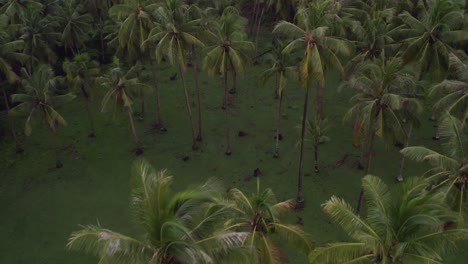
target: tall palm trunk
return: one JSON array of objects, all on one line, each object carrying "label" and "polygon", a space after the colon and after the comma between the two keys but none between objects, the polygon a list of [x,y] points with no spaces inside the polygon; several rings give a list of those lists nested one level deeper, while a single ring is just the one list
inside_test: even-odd
[{"label": "tall palm trunk", "polygon": [[142,153],[143,151],[140,146],[140,144],[138,136],[136,130],[132,113],[132,111],[131,107],[127,107],[127,111],[131,128],[132,132],[132,133],[136,147],[136,154],[138,155]]},{"label": "tall palm trunk", "polygon": [[[364,176],[369,174],[370,169],[371,165],[373,156],[373,150],[375,139],[376,131],[374,130],[371,131],[371,136],[370,140],[368,157],[367,164]],[[364,190],[361,186],[361,189],[358,202],[357,210],[357,214],[359,214],[361,209],[363,196],[364,194]]]},{"label": "tall palm trunk", "polygon": [[64,166],[63,165],[61,161],[59,155],[59,151],[56,142],[55,136],[55,132],[47,120],[47,115],[46,111],[42,106],[42,111],[44,116],[44,120],[45,124],[48,129],[49,133],[50,141],[52,149],[55,153],[56,164],[56,168],[60,168]]},{"label": "tall palm trunk", "polygon": [[185,102],[188,116],[189,116],[189,120],[191,128],[192,138],[192,150],[194,150],[198,149],[198,147],[196,141],[195,128],[194,130],[193,118],[189,101],[188,94],[185,83],[185,77],[184,72],[182,68],[182,65],[179,64],[179,73],[181,77],[181,80],[184,91]]},{"label": "tall palm trunk", "polygon": [[[229,120],[229,116],[227,106],[224,109],[225,116],[226,134],[226,150],[225,154],[229,156],[230,154],[231,156],[230,139],[230,133]],[[223,88],[225,101],[227,101],[227,72],[224,72],[223,77]]]},{"label": "tall palm trunk", "polygon": [[18,139],[16,131],[10,116],[9,113],[10,110],[9,97],[6,91],[5,87],[2,86],[2,82],[0,79],[0,87],[1,85],[4,99],[5,107],[7,111],[7,122],[10,129],[10,131],[15,142],[15,145],[16,153],[21,153],[24,151],[21,146]]},{"label": "tall palm trunk", "polygon": [[265,10],[265,6],[262,6],[260,15],[257,21],[255,36],[255,63],[257,63],[258,55],[258,44],[259,34],[260,30],[261,22],[262,21]]},{"label": "tall palm trunk", "polygon": [[141,109],[140,114],[140,119],[144,119],[145,113],[145,97],[144,93],[143,88],[139,88],[139,89],[138,93],[139,91],[140,100],[141,106],[140,104]]},{"label": "tall palm trunk", "polygon": [[166,129],[164,127],[161,112],[161,106],[160,99],[159,86],[157,81],[156,68],[151,58],[149,58],[150,62],[155,91],[156,96],[157,116],[157,122],[154,126],[162,131],[166,131]]},{"label": "tall palm trunk", "polygon": [[[401,155],[400,164],[399,174],[397,178],[398,181],[402,182],[404,178],[403,177],[403,172],[405,160],[405,155]],[[409,125],[407,137],[405,145],[405,147],[407,147],[409,146],[409,142],[411,137],[413,125],[410,123]]]},{"label": "tall palm trunk", "polygon": [[232,87],[229,92],[229,93],[234,94],[237,92],[237,73],[234,65],[231,60],[230,63],[230,67],[232,74]]},{"label": "tall palm trunk", "polygon": [[277,158],[279,157],[279,145],[280,131],[281,111],[282,101],[283,97],[282,94],[282,90],[280,93],[280,88],[279,88],[282,82],[281,80],[282,78],[280,77],[276,84],[277,86],[276,90],[277,90],[279,98],[277,113],[276,118],[276,144],[275,148],[274,157]]},{"label": "tall palm trunk", "polygon": [[314,145],[314,156],[315,166],[314,164],[315,173],[318,173],[319,172],[318,165],[318,155],[319,145],[320,144],[316,143]]},{"label": "tall palm trunk", "polygon": [[298,186],[298,192],[296,202],[296,209],[300,209],[304,207],[303,187],[303,168],[304,148],[304,144],[305,134],[307,115],[308,109],[308,105],[309,89],[306,89],[304,101],[304,104],[302,120],[301,136],[300,155],[299,165]]},{"label": "tall palm trunk", "polygon": [[200,91],[199,87],[198,72],[198,67],[196,53],[195,47],[193,44],[191,47],[193,62],[193,69],[195,84],[195,89],[197,100],[198,121],[198,130],[197,141],[202,141],[202,125],[201,106]]},{"label": "tall palm trunk", "polygon": [[90,101],[89,95],[85,88],[82,86],[81,85],[81,90],[84,98],[86,111],[87,113],[87,117],[90,128],[90,132],[89,132],[88,136],[92,138],[95,137],[94,123],[90,109]]}]

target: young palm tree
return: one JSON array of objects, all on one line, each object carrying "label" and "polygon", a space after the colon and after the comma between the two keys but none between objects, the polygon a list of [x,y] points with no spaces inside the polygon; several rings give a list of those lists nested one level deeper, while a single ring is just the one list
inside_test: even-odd
[{"label": "young palm tree", "polygon": [[314,118],[307,122],[306,127],[306,140],[312,141],[314,148],[314,158],[315,166],[314,164],[315,173],[319,173],[318,157],[319,151],[319,145],[331,140],[325,135],[329,128],[328,121],[327,119],[320,119],[314,116]]},{"label": "young palm tree", "polygon": [[298,226],[282,223],[279,217],[285,213],[293,211],[295,207],[293,199],[277,202],[274,194],[271,189],[260,190],[259,178],[257,176],[257,192],[251,197],[247,197],[241,190],[234,188],[230,189],[229,193],[235,204],[235,212],[232,218],[225,223],[226,230],[234,230],[238,232],[246,232],[248,234],[243,243],[252,255],[253,259],[252,263],[264,263],[268,264],[279,263],[284,263],[286,258],[285,252],[274,241],[274,237],[276,236],[283,241],[293,246],[300,252],[307,255],[313,247],[313,243],[310,236]]},{"label": "young palm tree", "polygon": [[83,226],[81,230],[72,233],[67,244],[67,248],[75,250],[81,250],[98,256],[101,263],[158,263],[162,264],[219,263],[216,253],[223,251],[227,253],[241,245],[245,234],[236,232],[215,232],[214,227],[218,227],[217,223],[228,212],[227,207],[218,204],[216,193],[220,189],[211,183],[207,183],[199,187],[189,189],[175,193],[171,192],[171,185],[173,178],[164,171],[156,172],[146,161],[138,161],[134,163],[133,178],[133,185],[131,195],[131,208],[138,226],[145,234],[139,238],[132,237],[95,225]]},{"label": "young palm tree", "polygon": [[[365,172],[365,175],[369,174],[372,162],[375,136],[382,138],[389,144],[394,145],[397,139],[403,142],[405,134],[400,113],[404,106],[411,105],[415,108],[421,108],[418,101],[414,97],[415,82],[413,73],[407,69],[401,66],[398,59],[386,60],[382,58],[373,62],[367,62],[361,65],[353,78],[343,84],[343,86],[356,90],[357,94],[350,99],[356,104],[346,113],[344,120],[354,119],[356,123],[360,123],[367,135],[369,144],[367,164]],[[362,198],[364,189],[361,189],[360,197],[358,201],[358,212],[360,211]]]},{"label": "young palm tree", "polygon": [[468,238],[468,229],[449,228],[448,223],[459,220],[456,215],[447,208],[441,192],[429,192],[430,183],[420,178],[410,178],[395,190],[391,191],[384,182],[375,176],[368,175],[362,180],[365,191],[365,198],[368,209],[366,218],[359,216],[347,202],[335,196],[322,205],[326,214],[343,229],[352,238],[354,242],[343,242],[331,243],[324,247],[318,248],[309,255],[310,263],[324,264],[329,263],[441,263],[443,254],[456,247],[456,241]]},{"label": "young palm tree", "polygon": [[52,149],[55,151],[56,161],[56,168],[61,168],[62,164],[59,155],[59,150],[56,144],[55,137],[55,133],[58,125],[66,125],[66,121],[56,110],[53,106],[63,104],[75,98],[75,96],[70,93],[69,94],[54,96],[54,90],[57,85],[58,80],[50,66],[46,65],[39,65],[32,75],[30,75],[23,69],[24,76],[22,80],[22,85],[26,93],[24,94],[16,94],[12,95],[12,101],[19,104],[10,110],[12,114],[21,113],[26,113],[28,116],[25,123],[25,133],[28,137],[32,131],[32,123],[36,112],[40,113],[45,124],[49,132]]},{"label": "young palm tree", "polygon": [[226,8],[223,14],[212,28],[213,32],[207,33],[216,43],[208,47],[208,51],[204,60],[204,67],[211,76],[220,76],[222,81],[223,89],[223,109],[225,114],[226,124],[226,155],[231,155],[230,139],[229,116],[227,102],[228,90],[227,85],[227,75],[229,68],[235,74],[243,74],[245,65],[248,60],[247,53],[255,48],[252,42],[244,40],[245,35],[243,29],[246,24],[245,18],[239,16],[237,10],[232,8]]},{"label": "young palm tree", "polygon": [[466,139],[467,129],[467,125],[466,121],[468,116],[461,120],[453,116],[446,114],[442,120],[439,128],[441,137],[447,141],[443,146],[443,152],[438,152],[422,146],[414,146],[403,149],[401,153],[410,159],[418,161],[427,161],[434,167],[426,173],[432,181],[437,182],[437,188],[443,188],[444,192],[444,197],[448,202],[462,217],[466,217],[466,210],[468,206],[466,189],[468,186],[468,167],[467,162],[468,158],[466,153],[468,144]]},{"label": "young palm tree", "polygon": [[103,77],[99,80],[108,90],[102,101],[102,111],[105,112],[110,107],[114,107],[114,115],[118,109],[122,109],[127,112],[133,136],[136,147],[135,151],[136,155],[142,155],[143,150],[140,144],[133,118],[132,107],[132,101],[128,91],[134,89],[144,89],[148,87],[137,79],[137,72],[141,70],[141,65],[137,64],[132,67],[127,71],[126,71],[120,67],[118,61],[114,62],[115,66],[106,77]]},{"label": "young palm tree", "polygon": [[278,33],[295,39],[287,45],[283,51],[285,53],[289,53],[300,48],[305,49],[304,58],[301,63],[299,69],[299,79],[305,92],[304,97],[304,106],[302,119],[301,140],[299,168],[298,184],[297,206],[302,206],[304,202],[303,192],[302,191],[303,169],[304,143],[308,106],[309,91],[313,83],[317,83],[316,93],[317,107],[317,116],[322,119],[323,117],[323,111],[322,102],[323,98],[322,90],[325,77],[325,67],[336,67],[340,73],[343,74],[343,68],[337,56],[338,53],[349,54],[350,48],[344,40],[331,36],[327,33],[332,29],[322,25],[332,21],[331,18],[336,16],[328,8],[330,3],[326,1],[318,4],[313,4],[306,8],[299,9],[297,16],[298,21],[297,25],[284,21],[279,22],[274,28],[273,33]]},{"label": "young palm tree", "polygon": [[177,64],[184,92],[185,103],[190,124],[192,136],[192,150],[198,149],[197,140],[188,93],[185,81],[185,74],[187,65],[186,58],[186,54],[192,49],[192,45],[201,46],[205,45],[194,35],[198,26],[198,20],[188,20],[184,17],[188,15],[188,6],[184,4],[181,0],[168,0],[166,6],[157,8],[156,15],[159,25],[152,30],[148,36],[148,40],[154,41],[158,42],[156,49],[156,58],[159,62],[166,55],[172,65]]},{"label": "young palm tree", "polygon": [[89,125],[90,128],[88,136],[91,137],[95,137],[95,132],[93,120],[89,104],[90,104],[94,82],[98,75],[100,71],[98,67],[98,63],[90,60],[89,54],[83,53],[85,54],[77,54],[73,59],[73,61],[65,60],[62,66],[66,74],[66,78],[73,88],[81,93],[85,102],[85,106]]},{"label": "young palm tree", "polygon": [[279,157],[280,124],[281,118],[281,111],[283,96],[283,88],[285,87],[287,79],[297,79],[297,67],[291,65],[291,56],[282,52],[286,46],[286,44],[280,40],[277,40],[275,46],[269,54],[267,54],[269,60],[272,65],[272,67],[262,73],[262,78],[264,83],[270,79],[274,76],[275,78],[275,94],[279,100],[278,105],[276,116],[276,142],[274,155],[275,159]]}]

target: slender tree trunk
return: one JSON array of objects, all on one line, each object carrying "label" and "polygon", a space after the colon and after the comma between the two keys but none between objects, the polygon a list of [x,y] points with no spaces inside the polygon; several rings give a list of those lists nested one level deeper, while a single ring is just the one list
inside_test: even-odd
[{"label": "slender tree trunk", "polygon": [[185,78],[184,73],[182,67],[183,66],[179,64],[179,71],[181,78],[181,80],[184,91],[185,102],[190,123],[192,136],[192,150],[194,150],[198,149],[198,147],[196,141],[195,129],[194,128],[193,119],[190,105],[189,101],[188,94],[185,83]]},{"label": "slender tree trunk", "polygon": [[257,21],[258,14],[258,10],[260,3],[259,5],[259,0],[254,0],[254,7],[252,17],[253,22],[254,23],[250,24],[249,30],[249,34],[250,36],[252,35]]},{"label": "slender tree trunk", "polygon": [[303,186],[303,169],[304,147],[305,132],[307,116],[308,109],[308,105],[309,89],[307,89],[305,93],[303,113],[302,120],[301,136],[300,155],[299,165],[298,186],[298,192],[296,202],[296,209],[301,209],[304,207]]},{"label": "slender tree trunk", "polygon": [[323,120],[323,92],[324,88],[323,81],[317,81],[316,96],[316,111],[318,120]]},{"label": "slender tree trunk", "polygon": [[[376,133],[373,129],[371,132],[371,136],[370,140],[368,157],[366,169],[365,174],[364,176],[368,175],[371,166],[373,155],[373,150],[375,139],[375,135]],[[361,186],[361,189],[358,202],[357,210],[357,214],[359,214],[361,209],[363,196],[364,194],[364,190]]]},{"label": "slender tree trunk", "polygon": [[197,141],[202,141],[202,124],[201,105],[200,92],[198,76],[198,66],[195,47],[193,44],[191,48],[192,49],[193,67],[194,78],[196,87],[195,91],[196,93],[197,101],[198,121],[198,130]]},{"label": "slender tree trunk", "polygon": [[141,149],[140,144],[133,118],[132,111],[131,107],[127,107],[127,111],[131,128],[136,148],[136,152],[134,152],[138,155],[142,154],[143,152],[142,147]]},{"label": "slender tree trunk", "polygon": [[[227,107],[227,105],[224,109],[225,118],[226,130],[226,150],[225,154],[229,156],[232,152],[231,153],[230,140],[230,134],[229,119],[229,115]],[[223,77],[223,88],[225,101],[227,101],[227,74],[228,73],[224,72]]]},{"label": "slender tree trunk", "polygon": [[157,123],[153,126],[157,128],[158,128],[162,131],[166,131],[166,129],[164,127],[161,112],[161,106],[160,99],[159,86],[157,80],[156,68],[150,56],[149,59],[151,68],[154,85],[155,92],[156,96],[157,116]]},{"label": "slender tree trunk", "polygon": [[281,114],[282,98],[283,100],[282,92],[279,94],[278,111],[277,109],[276,124],[276,144],[274,156],[276,158],[280,157],[279,156],[279,147],[280,129]]},{"label": "slender tree trunk", "polygon": [[314,145],[314,159],[315,163],[314,170],[315,168],[315,173],[318,173],[319,172],[318,163],[318,155],[319,145],[320,144],[316,143]]},{"label": "slender tree trunk", "polygon": [[365,142],[366,136],[367,138],[366,132],[363,132],[362,136],[361,134],[361,143],[359,147],[360,151],[358,165],[358,169],[360,170],[364,169],[364,165],[365,147],[366,146]]},{"label": "slender tree trunk", "polygon": [[143,120],[145,115],[145,99],[144,92],[142,88],[139,88],[139,92],[141,107],[140,115],[140,119]]},{"label": "slender tree trunk", "polygon": [[275,99],[279,98],[279,75],[277,72],[275,75]]},{"label": "slender tree trunk", "polygon": [[[401,155],[400,164],[399,174],[397,178],[398,181],[401,182],[404,180],[403,176],[403,172],[405,160],[405,155]],[[413,125],[410,123],[409,125],[407,137],[405,145],[405,147],[408,147],[409,145],[410,140],[412,132]]]},{"label": "slender tree trunk", "polygon": [[235,94],[237,91],[237,73],[233,63],[230,60],[230,66],[232,74],[232,87],[229,92],[231,94]]},{"label": "slender tree trunk", "polygon": [[10,110],[9,97],[6,91],[5,87],[2,86],[2,85],[2,81],[0,79],[0,87],[1,85],[3,94],[5,106],[7,113],[7,122],[10,129],[10,131],[15,142],[15,145],[16,153],[21,153],[24,151],[21,146],[17,137],[17,134],[9,113]]},{"label": "slender tree trunk", "polygon": [[104,64],[105,62],[105,49],[103,33],[103,26],[102,15],[99,15],[99,27],[100,41],[100,45],[101,51],[100,49],[101,55],[101,64]]},{"label": "slender tree trunk", "polygon": [[255,62],[257,62],[258,56],[257,58],[258,52],[258,43],[260,28],[262,19],[264,14],[265,8],[266,7],[262,6],[261,11],[259,18],[257,22],[256,28],[255,39]]},{"label": "slender tree trunk", "polygon": [[90,128],[90,130],[88,136],[92,138],[95,137],[94,123],[90,109],[90,101],[89,103],[90,98],[89,94],[83,86],[81,86],[81,90],[84,98],[86,111],[87,113],[87,117]]}]

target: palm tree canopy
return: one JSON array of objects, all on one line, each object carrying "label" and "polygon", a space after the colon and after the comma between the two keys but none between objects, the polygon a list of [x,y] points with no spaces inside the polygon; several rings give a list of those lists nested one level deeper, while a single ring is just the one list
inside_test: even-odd
[{"label": "palm tree canopy", "polygon": [[456,247],[455,241],[468,238],[468,233],[467,229],[445,228],[447,222],[460,220],[455,213],[450,211],[444,201],[442,192],[429,192],[430,182],[420,178],[410,178],[398,188],[392,191],[382,180],[375,176],[368,175],[363,178],[364,197],[367,205],[367,217],[362,217],[356,214],[351,206],[344,200],[334,196],[322,206],[324,210],[334,222],[341,226],[346,233],[352,238],[354,242],[347,242],[333,243],[315,250],[309,256],[310,263],[438,263],[442,263],[442,256]]},{"label": "palm tree canopy", "polygon": [[8,18],[4,15],[0,15],[0,81],[5,79],[10,82],[14,82],[18,80],[18,77],[14,71],[12,70],[11,63],[18,62],[24,62],[28,57],[20,52],[24,46],[24,42],[21,40],[13,40],[7,30],[8,26]]}]

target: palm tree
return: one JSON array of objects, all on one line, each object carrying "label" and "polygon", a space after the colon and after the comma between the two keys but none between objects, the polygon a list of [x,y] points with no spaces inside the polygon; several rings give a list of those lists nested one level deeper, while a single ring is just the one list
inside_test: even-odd
[{"label": "palm tree", "polygon": [[80,53],[80,48],[84,47],[85,42],[89,40],[92,27],[93,18],[90,13],[85,13],[82,6],[79,1],[64,1],[61,9],[59,13],[58,21],[63,28],[61,31],[61,42],[64,47],[66,51],[71,51],[73,55]]},{"label": "palm tree", "polygon": [[28,116],[25,123],[25,133],[28,137],[32,131],[32,121],[36,112],[40,112],[42,114],[43,120],[49,132],[52,149],[55,151],[56,161],[56,168],[61,168],[62,164],[59,157],[59,151],[55,141],[55,133],[58,125],[66,125],[66,121],[56,110],[53,106],[63,104],[75,98],[74,94],[68,93],[69,94],[54,96],[54,90],[57,86],[58,80],[50,66],[46,65],[39,65],[32,75],[30,75],[23,69],[24,76],[22,80],[22,85],[26,92],[23,94],[12,94],[12,101],[19,104],[10,110],[12,114],[21,113],[26,113]]},{"label": "palm tree", "polygon": [[[344,87],[350,88],[356,90],[357,94],[350,99],[356,104],[346,113],[344,120],[354,119],[356,123],[360,123],[367,135],[369,144],[367,164],[365,172],[365,175],[369,174],[373,157],[373,150],[376,135],[383,139],[389,144],[393,145],[399,138],[401,143],[405,137],[405,132],[402,124],[401,111],[404,106],[411,105],[417,109],[421,108],[417,99],[413,98],[415,93],[415,88],[414,73],[401,65],[398,59],[385,60],[383,56],[374,62],[367,62],[361,65],[353,78],[343,84]],[[360,210],[364,189],[361,189],[360,197],[358,201],[358,213]]]},{"label": "palm tree", "polygon": [[24,46],[24,42],[20,40],[12,40],[11,36],[7,33],[8,23],[8,18],[4,15],[0,15],[0,86],[2,89],[6,111],[7,111],[7,121],[11,131],[12,136],[15,142],[16,152],[19,153],[24,152],[19,142],[16,131],[8,113],[10,109],[10,98],[5,86],[4,83],[5,80],[9,82],[10,84],[15,83],[20,79],[13,70],[11,64],[17,62],[24,62],[28,57],[20,52]]},{"label": "palm tree", "polygon": [[343,242],[331,243],[324,247],[318,248],[309,255],[309,263],[438,263],[442,263],[442,255],[452,249],[456,247],[455,241],[468,238],[468,229],[450,228],[448,223],[458,220],[457,216],[448,208],[442,198],[443,193],[428,191],[430,183],[420,178],[410,178],[396,190],[391,191],[384,182],[375,176],[368,175],[362,180],[365,191],[365,198],[368,208],[366,217],[359,216],[347,202],[334,196],[322,205],[326,214],[335,222],[352,238],[354,242]]},{"label": "palm tree", "polygon": [[135,151],[136,155],[142,155],[143,150],[140,144],[133,118],[132,109],[132,100],[128,91],[134,89],[145,89],[147,86],[139,81],[137,77],[137,72],[141,70],[141,64],[136,64],[127,71],[121,68],[117,59],[114,63],[115,67],[111,69],[109,74],[99,80],[104,87],[109,88],[102,101],[102,110],[103,112],[107,111],[109,107],[114,107],[114,115],[118,109],[122,109],[127,112],[133,136],[136,147]]},{"label": "palm tree", "polygon": [[314,116],[314,118],[308,121],[306,125],[306,140],[312,141],[314,148],[314,156],[315,166],[314,164],[315,173],[319,173],[318,158],[319,149],[319,145],[329,141],[329,137],[326,136],[326,132],[328,131],[329,127],[327,119],[321,119]]},{"label": "palm tree", "polygon": [[24,17],[28,10],[29,9],[33,9],[40,10],[42,9],[42,5],[40,2],[32,0],[31,1],[13,0],[7,0],[0,8],[0,14],[4,14],[8,17],[11,24],[17,24],[23,22]]},{"label": "palm tree", "polygon": [[72,233],[67,244],[67,248],[75,250],[81,250],[98,256],[101,263],[158,263],[163,264],[186,263],[215,263],[216,253],[223,251],[227,253],[240,246],[246,234],[235,232],[215,232],[213,228],[218,227],[217,223],[228,211],[228,207],[218,205],[216,192],[220,190],[211,182],[198,187],[175,193],[170,191],[173,178],[164,170],[157,172],[146,162],[142,160],[134,163],[133,176],[133,185],[131,195],[131,208],[138,227],[145,232],[142,237],[132,237],[95,225],[84,226],[78,231]]},{"label": "palm tree", "polygon": [[[244,73],[244,67],[248,60],[247,52],[253,50],[254,46],[252,42],[243,40],[245,36],[243,29],[246,24],[245,18],[239,16],[237,10],[232,8],[226,8],[223,14],[213,26],[213,32],[207,33],[216,43],[207,48],[208,51],[204,60],[204,64],[203,68],[206,69],[211,76],[220,76],[222,81],[223,89],[223,100],[222,107],[225,113],[226,125],[226,155],[231,155],[230,139],[229,116],[227,102],[228,91],[227,84],[227,75],[229,68],[234,75]],[[235,87],[235,80],[232,85]]]},{"label": "palm tree", "polygon": [[283,95],[283,88],[285,87],[287,79],[297,79],[297,67],[291,65],[291,56],[287,54],[283,53],[283,51],[286,46],[286,44],[280,40],[276,40],[275,46],[269,54],[267,54],[268,60],[272,64],[271,68],[270,68],[262,73],[262,78],[264,83],[268,80],[274,76],[275,78],[275,96],[279,99],[278,103],[278,107],[276,117],[276,142],[274,155],[275,159],[279,157],[280,124],[281,118],[281,110]]},{"label": "palm tree", "polygon": [[302,191],[303,169],[304,143],[308,106],[309,91],[314,81],[317,83],[316,95],[317,105],[317,116],[322,119],[323,115],[322,99],[323,101],[322,91],[325,75],[325,67],[336,67],[340,73],[343,74],[343,68],[336,54],[340,53],[347,54],[350,52],[350,48],[344,40],[328,35],[330,29],[322,24],[329,21],[337,15],[328,10],[329,1],[317,4],[312,4],[307,8],[300,8],[297,14],[297,25],[284,21],[279,22],[274,28],[273,33],[279,33],[294,38],[285,48],[283,52],[287,54],[300,48],[305,49],[304,58],[299,67],[299,79],[305,92],[304,97],[304,104],[302,120],[300,156],[299,166],[298,185],[297,205],[302,206],[304,202],[303,192]]},{"label": "palm tree", "polygon": [[99,29],[98,29],[100,49],[100,62],[101,64],[106,62],[106,46],[104,40],[104,25],[108,15],[109,7],[108,1],[98,0],[86,0],[86,6],[89,13],[93,16],[94,20],[98,25]]},{"label": "palm tree", "polygon": [[62,66],[66,74],[66,79],[71,85],[74,89],[80,91],[84,99],[88,122],[90,128],[88,136],[91,137],[95,137],[95,131],[91,111],[89,106],[91,99],[91,95],[95,80],[100,72],[98,63],[94,61],[91,61],[89,55],[85,53],[81,54],[77,54],[73,59],[73,61],[65,60]]},{"label": "palm tree", "polygon": [[280,246],[273,242],[275,236],[293,246],[300,252],[307,255],[313,247],[313,243],[310,236],[298,226],[282,223],[280,216],[288,212],[292,212],[295,207],[293,199],[277,202],[274,194],[271,189],[266,189],[260,192],[260,178],[257,176],[257,191],[253,196],[247,197],[241,190],[234,188],[229,190],[230,197],[235,203],[235,212],[232,218],[225,223],[226,230],[234,230],[238,232],[245,232],[249,234],[244,241],[244,245],[254,257],[252,263],[264,263],[268,264],[275,263],[284,263],[286,257]]},{"label": "palm tree", "polygon": [[148,40],[159,42],[158,43],[156,49],[156,58],[159,62],[166,55],[172,65],[177,64],[184,92],[185,103],[192,133],[192,149],[194,150],[198,149],[191,108],[185,81],[185,73],[187,65],[186,58],[186,53],[192,49],[192,45],[201,46],[205,45],[193,34],[196,32],[198,24],[198,20],[192,20],[186,21],[185,17],[188,13],[188,6],[179,0],[168,0],[165,7],[159,7],[156,12],[156,16],[160,25],[156,27],[149,33]]},{"label": "palm tree", "polygon": [[447,141],[443,146],[443,152],[438,152],[422,146],[414,146],[405,148],[400,152],[410,159],[417,161],[427,161],[434,167],[426,173],[432,181],[437,182],[437,188],[444,188],[444,197],[449,203],[462,217],[466,217],[466,209],[468,205],[467,200],[467,194],[465,190],[468,186],[468,169],[467,162],[468,160],[466,152],[467,148],[466,132],[466,118],[461,120],[446,113],[440,124],[440,136]]}]

